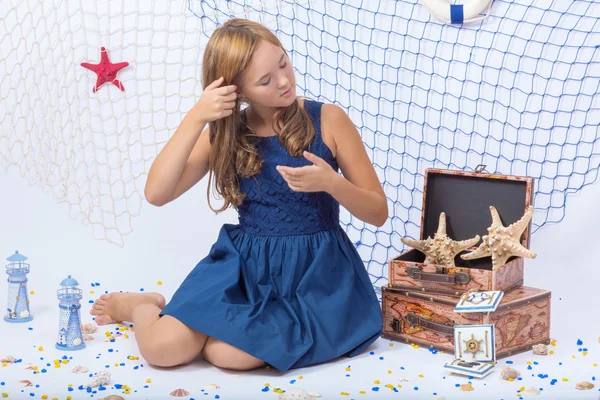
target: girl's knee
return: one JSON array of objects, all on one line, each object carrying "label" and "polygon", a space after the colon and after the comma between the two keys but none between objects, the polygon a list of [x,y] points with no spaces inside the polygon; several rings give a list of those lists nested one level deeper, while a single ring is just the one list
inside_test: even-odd
[{"label": "girl's knee", "polygon": [[211,364],[220,368],[240,371],[251,370],[266,365],[263,361],[252,356],[226,343],[210,338],[204,347],[201,353],[204,359]]}]

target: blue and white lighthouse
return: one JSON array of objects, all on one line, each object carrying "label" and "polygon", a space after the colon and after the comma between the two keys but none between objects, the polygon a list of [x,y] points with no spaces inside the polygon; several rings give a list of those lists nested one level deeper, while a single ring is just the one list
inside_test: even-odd
[{"label": "blue and white lighthouse", "polygon": [[8,275],[8,290],[7,313],[3,319],[8,322],[26,322],[31,321],[33,317],[30,312],[27,288],[27,275],[30,271],[30,265],[26,263],[27,257],[17,252],[6,259],[10,262],[6,266],[6,272]]},{"label": "blue and white lighthouse", "polygon": [[70,276],[61,282],[61,288],[57,292],[57,297],[59,301],[60,317],[59,315],[58,339],[55,347],[60,350],[77,350],[85,348],[81,327],[80,318],[80,310],[81,306],[80,301],[82,298],[82,291],[78,286],[78,282]]}]

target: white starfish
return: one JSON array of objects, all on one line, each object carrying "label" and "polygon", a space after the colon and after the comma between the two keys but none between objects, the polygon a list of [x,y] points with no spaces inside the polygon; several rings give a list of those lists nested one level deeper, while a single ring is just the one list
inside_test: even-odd
[{"label": "white starfish", "polygon": [[520,239],[523,233],[527,229],[535,209],[531,205],[520,220],[507,227],[503,226],[499,215],[495,207],[490,206],[492,218],[492,224],[488,229],[489,234],[482,237],[482,243],[477,249],[470,253],[462,255],[461,258],[465,260],[471,260],[491,256],[494,271],[505,264],[510,257],[516,256],[535,259],[536,254],[521,245]]},{"label": "white starfish", "polygon": [[452,267],[455,267],[454,259],[457,254],[466,249],[474,245],[480,240],[479,234],[473,238],[462,241],[455,241],[449,238],[446,233],[446,222],[445,213],[441,212],[437,231],[433,238],[430,237],[424,240],[414,240],[402,237],[401,241],[406,245],[414,248],[426,255],[424,262],[426,264],[434,264]]}]

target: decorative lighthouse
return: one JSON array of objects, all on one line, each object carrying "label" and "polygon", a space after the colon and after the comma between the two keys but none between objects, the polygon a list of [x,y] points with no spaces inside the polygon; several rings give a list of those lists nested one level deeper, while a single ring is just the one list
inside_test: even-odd
[{"label": "decorative lighthouse", "polygon": [[29,307],[29,301],[27,291],[27,275],[30,271],[30,265],[26,263],[27,257],[17,252],[6,259],[10,262],[6,267],[6,272],[8,275],[8,294],[7,313],[3,319],[8,322],[27,322],[33,320]]},{"label": "decorative lighthouse", "polygon": [[80,321],[80,301],[82,298],[82,291],[78,286],[78,282],[70,276],[61,282],[61,288],[57,292],[57,297],[60,301],[59,306],[60,311],[58,340],[55,347],[60,350],[77,350],[85,348],[85,344],[83,339]]}]

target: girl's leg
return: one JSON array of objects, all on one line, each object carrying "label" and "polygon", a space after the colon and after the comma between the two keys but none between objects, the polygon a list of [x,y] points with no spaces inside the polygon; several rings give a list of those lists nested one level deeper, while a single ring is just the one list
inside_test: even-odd
[{"label": "girl's leg", "polygon": [[209,337],[188,327],[177,319],[167,315],[159,318],[159,314],[165,305],[164,297],[157,293],[140,294],[132,293],[113,293],[106,295],[102,295],[94,304],[91,313],[96,316],[95,320],[100,325],[122,321],[133,321],[135,329],[135,335],[141,354],[149,364],[162,367],[167,367],[189,363],[201,352],[206,361],[220,368],[236,370],[250,370],[265,365],[264,362],[228,344],[214,338]]}]

